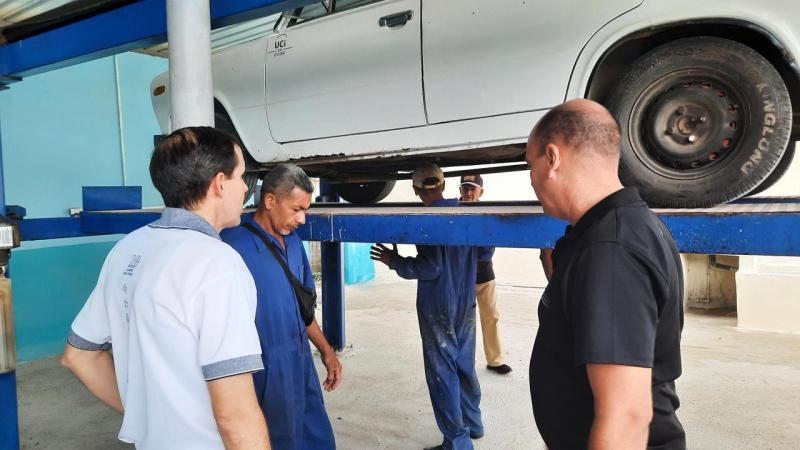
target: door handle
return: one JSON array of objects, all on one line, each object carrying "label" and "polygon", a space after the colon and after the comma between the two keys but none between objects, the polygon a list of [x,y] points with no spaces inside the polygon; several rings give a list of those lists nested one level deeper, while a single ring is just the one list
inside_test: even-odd
[{"label": "door handle", "polygon": [[402,12],[393,14],[381,17],[378,22],[380,27],[394,28],[404,26],[407,22],[411,20],[413,16],[413,11],[409,10]]}]

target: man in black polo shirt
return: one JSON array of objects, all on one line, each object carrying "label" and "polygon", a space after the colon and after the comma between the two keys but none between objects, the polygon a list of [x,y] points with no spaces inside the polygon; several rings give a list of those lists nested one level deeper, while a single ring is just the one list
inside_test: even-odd
[{"label": "man in black polo shirt", "polygon": [[682,449],[686,447],[684,432],[675,412],[679,405],[674,382],[681,375],[680,338],[683,322],[683,282],[679,255],[668,229],[647,207],[635,189],[623,188],[617,175],[620,147],[619,125],[603,106],[580,98],[554,108],[539,121],[528,139],[527,159],[531,167],[531,182],[546,214],[569,221],[566,233],[557,243],[553,257],[554,273],[539,303],[539,325],[530,367],[530,384],[534,414],[538,428],[549,449]]}]

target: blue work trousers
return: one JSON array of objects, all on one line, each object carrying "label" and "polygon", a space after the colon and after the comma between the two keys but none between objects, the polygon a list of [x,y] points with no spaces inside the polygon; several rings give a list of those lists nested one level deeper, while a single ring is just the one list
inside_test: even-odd
[{"label": "blue work trousers", "polygon": [[259,392],[261,405],[266,417],[273,450],[332,450],[336,447],[332,428],[325,409],[319,379],[315,369],[308,342],[299,342],[293,340],[283,345],[277,345],[269,348],[265,360],[265,371],[255,373],[257,390],[263,386],[263,391]]},{"label": "blue work trousers", "polygon": [[434,301],[422,298],[417,301],[418,317],[423,346],[423,355],[426,379],[437,425],[444,436],[443,445],[445,449],[463,450],[473,448],[469,434],[482,436],[484,432],[479,405],[481,394],[475,367],[475,328],[476,314],[474,298],[469,301]]}]

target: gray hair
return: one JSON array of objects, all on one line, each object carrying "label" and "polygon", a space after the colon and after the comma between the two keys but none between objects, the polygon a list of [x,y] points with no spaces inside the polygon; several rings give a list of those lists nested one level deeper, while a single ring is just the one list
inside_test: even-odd
[{"label": "gray hair", "polygon": [[264,177],[262,183],[261,191],[262,199],[267,193],[271,193],[277,197],[285,196],[297,187],[308,193],[314,193],[314,187],[309,177],[301,168],[293,164],[284,163],[273,167]]}]

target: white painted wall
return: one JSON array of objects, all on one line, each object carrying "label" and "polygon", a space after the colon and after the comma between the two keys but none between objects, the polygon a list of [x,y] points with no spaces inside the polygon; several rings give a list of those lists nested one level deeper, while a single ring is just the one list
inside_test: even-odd
[{"label": "white painted wall", "polygon": [[[531,185],[528,170],[508,173],[484,175],[484,195],[482,200],[493,201],[515,200],[519,201],[536,199]],[[410,179],[398,181],[394,189],[384,202],[414,202],[419,200],[414,194]],[[458,190],[459,178],[446,178],[445,193],[445,198],[457,198],[459,194]]]},{"label": "white painted wall", "polygon": [[796,154],[793,163],[787,172],[774,186],[767,190],[759,196],[800,196],[800,155]]},{"label": "white painted wall", "polygon": [[[800,257],[784,257],[742,256],[740,260],[740,268],[736,276],[738,327],[745,329],[780,332],[800,333]],[[800,196],[800,156],[796,158],[785,175],[771,188],[759,196]]]}]

